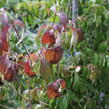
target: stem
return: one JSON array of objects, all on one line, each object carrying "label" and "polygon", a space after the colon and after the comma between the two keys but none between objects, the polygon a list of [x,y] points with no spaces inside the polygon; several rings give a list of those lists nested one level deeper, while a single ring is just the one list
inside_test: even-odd
[{"label": "stem", "polygon": [[[29,103],[30,109],[32,109],[31,100],[30,85],[31,78],[29,77],[28,85],[29,93]],[[29,53],[24,43],[22,42],[21,42],[26,52],[31,63],[31,67],[32,65],[32,61],[30,57]],[[13,24],[13,27],[19,39],[21,38],[15,26]]]}]

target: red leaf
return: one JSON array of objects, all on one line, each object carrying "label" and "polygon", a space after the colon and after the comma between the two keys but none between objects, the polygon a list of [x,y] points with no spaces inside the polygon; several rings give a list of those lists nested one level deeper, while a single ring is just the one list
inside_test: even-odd
[{"label": "red leaf", "polygon": [[56,98],[60,96],[61,96],[61,95],[58,90],[59,89],[57,85],[55,85],[52,83],[48,85],[47,90],[47,94],[50,99]]},{"label": "red leaf", "polygon": [[59,91],[60,85],[62,89],[66,87],[66,83],[63,79],[59,79],[49,84],[47,88],[47,93],[48,97],[52,99],[52,98],[56,98],[62,95]]},{"label": "red leaf", "polygon": [[4,74],[9,67],[10,65],[11,64],[7,55],[3,55],[5,56],[0,56],[0,72]]},{"label": "red leaf", "polygon": [[52,64],[56,64],[61,60],[63,52],[62,48],[59,46],[58,47],[47,49],[45,53],[45,57],[48,62]]},{"label": "red leaf", "polygon": [[29,61],[28,61],[26,62],[25,62],[24,66],[24,70],[27,75],[31,77],[35,76],[35,72],[32,72],[31,69]]},{"label": "red leaf", "polygon": [[61,85],[62,89],[66,87],[66,83],[63,79],[60,79],[56,80],[56,83]]},{"label": "red leaf", "polygon": [[47,30],[44,34],[42,40],[42,44],[47,44],[51,45],[55,44],[55,36],[53,32],[51,31],[53,30]]}]

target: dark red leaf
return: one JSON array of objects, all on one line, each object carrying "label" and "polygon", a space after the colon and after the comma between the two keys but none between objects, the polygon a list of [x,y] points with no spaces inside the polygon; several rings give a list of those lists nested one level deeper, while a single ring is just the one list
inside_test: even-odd
[{"label": "dark red leaf", "polygon": [[24,70],[27,75],[31,77],[35,76],[37,74],[34,72],[32,72],[29,61],[28,61],[26,62],[25,62],[24,66]]}]

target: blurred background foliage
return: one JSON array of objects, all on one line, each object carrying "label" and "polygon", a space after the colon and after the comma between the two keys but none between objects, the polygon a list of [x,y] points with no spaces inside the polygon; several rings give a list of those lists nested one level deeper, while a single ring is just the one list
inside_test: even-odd
[{"label": "blurred background foliage", "polygon": [[[36,63],[34,70],[38,73],[37,76],[31,79],[32,108],[35,109],[109,109],[109,0],[78,0],[79,8],[79,15],[77,21],[77,27],[81,28],[84,33],[84,41],[77,44],[76,48],[80,55],[74,52],[72,48],[70,51],[70,42],[71,36],[70,31],[62,36],[65,42],[64,47],[64,54],[57,71],[57,66],[53,66],[53,72],[55,76],[55,79],[57,79],[57,72],[59,73],[59,77],[63,78],[67,83],[67,87],[64,91],[62,96],[56,99],[49,100],[47,96],[46,91],[47,85],[40,75],[39,70],[39,65],[40,64]],[[58,11],[62,10],[68,14],[67,10],[69,6],[68,4],[68,0],[0,0],[0,8],[4,8],[7,10],[8,14],[11,19],[19,19],[23,21],[26,26],[21,32],[22,37],[25,44],[30,53],[34,52],[38,52],[41,47],[40,41],[36,40],[37,31],[41,25],[48,24],[48,25],[54,21],[54,13],[49,10],[51,6],[57,6]],[[25,99],[28,93],[28,88],[27,84],[29,79],[24,75],[21,81],[18,81],[14,83],[9,83],[5,81],[3,85],[0,86],[0,109],[26,109],[27,103]],[[24,48],[16,44],[18,41],[15,33],[12,32],[10,40],[11,49],[19,54],[25,54]],[[81,70],[79,72],[75,72],[75,69],[71,68],[73,66],[81,66]],[[43,91],[35,90],[39,87],[43,87]],[[72,17],[71,12],[69,12],[68,18],[71,19]],[[56,23],[59,21],[57,17]]]}]

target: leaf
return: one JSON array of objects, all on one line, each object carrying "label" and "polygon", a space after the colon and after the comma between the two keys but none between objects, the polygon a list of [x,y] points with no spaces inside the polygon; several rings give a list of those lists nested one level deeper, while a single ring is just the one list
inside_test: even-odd
[{"label": "leaf", "polygon": [[4,74],[5,72],[6,74],[6,72],[9,67],[11,63],[10,63],[8,55],[3,55],[5,56],[0,56],[0,72]]},{"label": "leaf", "polygon": [[34,72],[32,72],[29,61],[27,61],[26,63],[25,61],[24,67],[24,71],[28,76],[32,77],[36,75],[36,73]]},{"label": "leaf", "polygon": [[66,87],[66,83],[63,79],[59,79],[55,81],[51,83],[50,82],[47,88],[47,93],[48,97],[52,99],[52,98],[56,98],[60,96],[61,96],[60,89],[59,91],[60,88],[63,89]]},{"label": "leaf", "polygon": [[61,95],[58,90],[59,89],[57,85],[52,83],[48,85],[47,90],[47,94],[50,99],[60,97],[58,96],[62,96]]},{"label": "leaf", "polygon": [[46,82],[47,84],[52,78],[53,80],[53,75],[52,72],[53,74],[51,67],[52,67],[50,63],[48,63],[44,57],[44,55],[42,59],[41,57],[41,59],[40,72],[43,78]]},{"label": "leaf", "polygon": [[52,48],[47,49],[45,53],[45,57],[49,63],[54,64],[56,64],[61,60],[63,52],[62,48],[59,46],[58,47]]},{"label": "leaf", "polygon": [[53,32],[53,30],[47,30],[44,34],[42,38],[42,44],[46,44],[53,45],[55,44],[55,36]]},{"label": "leaf", "polygon": [[66,86],[66,82],[62,79],[59,79],[55,81],[57,82],[56,83],[61,85],[61,87],[63,90]]}]

